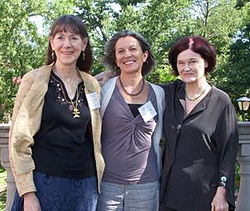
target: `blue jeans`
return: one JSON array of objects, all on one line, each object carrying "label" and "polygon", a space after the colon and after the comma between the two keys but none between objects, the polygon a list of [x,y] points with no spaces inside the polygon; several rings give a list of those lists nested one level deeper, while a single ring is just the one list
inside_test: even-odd
[{"label": "blue jeans", "polygon": [[[81,179],[65,178],[56,177],[37,172],[34,172],[34,180],[37,191],[36,194],[39,200],[41,206],[41,210],[44,211],[95,211],[96,209],[98,195],[97,190],[97,184],[96,177],[85,178]],[[23,211],[23,198],[20,198],[17,192],[16,192],[14,200],[11,211]]]},{"label": "blue jeans", "polygon": [[159,208],[159,181],[149,183],[141,184],[135,184],[123,185],[102,181],[101,186],[101,192],[98,198],[97,211],[114,211],[112,210],[121,211],[157,211]]}]

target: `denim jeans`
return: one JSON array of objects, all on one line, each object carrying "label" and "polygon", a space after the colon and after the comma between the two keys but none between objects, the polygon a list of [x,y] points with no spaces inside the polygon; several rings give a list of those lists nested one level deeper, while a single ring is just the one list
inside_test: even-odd
[{"label": "denim jeans", "polygon": [[[84,178],[82,179],[64,178],[49,176],[43,173],[34,172],[34,180],[37,191],[36,194],[39,200],[41,206],[41,210],[44,211],[95,211],[96,209],[98,195],[97,190],[97,184],[96,177]],[[24,202],[23,198],[20,198],[18,193],[16,192],[14,200],[11,211],[22,211]]]},{"label": "denim jeans", "polygon": [[114,211],[112,210],[121,211],[157,211],[159,207],[159,181],[149,183],[141,184],[132,184],[124,185],[118,184],[102,181],[101,186],[101,192],[98,198],[97,211]]}]

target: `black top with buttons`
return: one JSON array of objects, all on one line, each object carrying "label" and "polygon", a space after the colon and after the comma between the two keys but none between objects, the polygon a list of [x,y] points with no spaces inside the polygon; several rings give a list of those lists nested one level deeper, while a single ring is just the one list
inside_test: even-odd
[{"label": "black top with buttons", "polygon": [[[35,144],[32,149],[32,156],[35,163],[35,170],[53,176],[72,178],[81,178],[90,177],[96,175],[95,162],[93,148],[93,143],[91,138],[90,121],[91,117],[84,91],[84,85],[82,81],[78,86],[79,99],[78,97],[77,107],[80,112],[79,118],[74,118],[72,111],[73,107],[63,82],[52,71],[50,79],[48,90],[45,96],[44,104],[43,108],[41,125],[40,129],[34,137]],[[72,101],[74,104],[77,99],[77,93]]]},{"label": "black top with buttons", "polygon": [[226,198],[231,209],[235,206],[234,199],[234,172],[238,141],[237,120],[234,108],[227,94],[213,86],[208,94],[204,97],[188,115],[185,115],[185,109],[182,102],[185,101],[185,85],[181,80],[176,80],[175,82],[164,85],[166,104],[164,116],[164,134],[166,138],[166,147],[163,155],[160,198],[160,209],[166,211],[167,207],[181,211],[185,211],[189,210],[196,211],[211,210],[211,203],[218,186],[224,186],[226,189]]}]

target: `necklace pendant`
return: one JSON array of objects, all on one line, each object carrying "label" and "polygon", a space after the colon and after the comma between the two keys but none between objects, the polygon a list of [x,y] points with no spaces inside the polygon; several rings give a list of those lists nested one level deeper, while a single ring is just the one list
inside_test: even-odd
[{"label": "necklace pendant", "polygon": [[79,112],[78,108],[74,108],[72,112],[73,118],[79,118],[80,116],[80,110]]}]

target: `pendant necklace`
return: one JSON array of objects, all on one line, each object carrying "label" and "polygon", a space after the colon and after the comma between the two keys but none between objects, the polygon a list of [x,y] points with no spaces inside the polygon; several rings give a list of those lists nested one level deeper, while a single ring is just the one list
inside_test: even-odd
[{"label": "pendant necklace", "polygon": [[198,99],[204,94],[208,87],[208,83],[207,85],[204,89],[197,97],[193,98],[188,97],[186,87],[185,85],[185,93],[187,100],[192,101],[196,101]]},{"label": "pendant necklace", "polygon": [[141,88],[138,92],[134,94],[127,92],[127,91],[124,86],[121,80],[121,78],[119,75],[118,79],[119,77],[119,81],[123,90],[127,95],[132,96],[136,96],[140,94],[143,90],[145,85],[145,80],[143,79]]},{"label": "pendant necklace", "polygon": [[75,103],[70,99],[70,100],[72,107],[72,112],[73,118],[79,118],[80,116],[80,112],[78,108],[77,109],[78,105],[78,101],[79,97],[78,87],[77,89],[77,94],[76,98]]},{"label": "pendant necklace", "polygon": [[63,88],[61,88],[64,98],[70,105],[69,106],[69,110],[73,111],[72,112],[73,119],[74,118],[79,118],[80,116],[80,112],[78,108],[78,103],[80,94],[78,88],[79,90],[78,86],[76,92],[76,98],[74,103],[70,97],[69,96],[70,102],[67,101],[66,98],[67,100],[66,94]]},{"label": "pendant necklace", "polygon": [[[61,91],[62,95],[63,96],[62,101],[66,101],[69,105],[69,109],[72,113],[73,118],[80,118],[80,112],[78,108],[78,103],[80,95],[79,91],[79,87],[77,87],[76,92],[76,98],[74,103],[71,98],[68,95],[68,97],[70,100],[69,102],[67,99],[67,95],[66,95],[63,84],[60,84],[63,82],[61,82],[54,77],[52,76],[57,83],[57,87],[59,88],[59,91]],[[63,81],[61,78],[60,79]],[[59,96],[58,98],[60,98]]]}]

